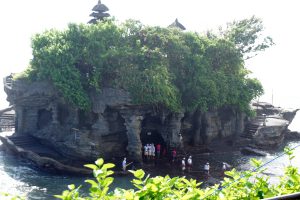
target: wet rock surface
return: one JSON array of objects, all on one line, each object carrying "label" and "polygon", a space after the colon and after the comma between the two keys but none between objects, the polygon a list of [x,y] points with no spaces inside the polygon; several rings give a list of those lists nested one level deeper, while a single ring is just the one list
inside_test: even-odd
[{"label": "wet rock surface", "polygon": [[16,114],[16,136],[29,135],[36,138],[49,147],[54,149],[67,158],[85,161],[92,161],[100,157],[110,160],[118,159],[125,156],[141,163],[142,153],[142,146],[147,143],[159,143],[166,147],[181,149],[185,146],[199,146],[204,145],[216,140],[240,134],[243,132],[246,115],[230,107],[225,107],[218,110],[211,110],[205,113],[198,111],[191,113],[173,113],[164,108],[157,109],[150,105],[137,105],[133,104],[129,94],[123,90],[111,88],[104,88],[100,91],[91,91],[89,95],[92,101],[92,111],[87,111],[81,110],[67,103],[56,90],[50,82],[27,82],[24,80],[10,80],[9,84],[4,81],[5,90],[8,96],[8,101],[14,106]]},{"label": "wet rock surface", "polygon": [[267,153],[260,150],[256,149],[252,147],[245,147],[241,149],[241,153],[244,155],[248,155],[261,156],[267,156]]},{"label": "wet rock surface", "polygon": [[269,103],[261,102],[256,102],[252,104],[252,108],[256,110],[257,116],[250,120],[248,124],[249,129],[245,131],[245,134],[251,139],[253,143],[257,148],[268,149],[272,149],[276,148],[281,145],[288,133],[289,132],[288,127],[294,118],[298,110],[299,109],[292,109],[288,110],[280,107],[275,107]]},{"label": "wet rock surface", "polygon": [[[275,107],[266,103],[256,103],[252,105],[257,111],[258,115],[251,119],[243,113],[231,107],[224,107],[217,110],[210,110],[204,113],[198,110],[194,112],[174,113],[164,108],[157,108],[150,105],[137,105],[133,104],[129,94],[123,90],[111,88],[104,88],[100,91],[90,91],[89,95],[92,102],[92,109],[88,111],[81,110],[67,103],[49,82],[36,82],[30,83],[23,80],[10,80],[9,84],[4,81],[4,87],[10,102],[14,106],[16,123],[16,132],[14,136],[31,136],[35,138],[42,144],[56,151],[64,158],[72,162],[76,160],[80,163],[90,163],[100,157],[108,161],[117,162],[126,157],[137,165],[143,164],[143,146],[148,143],[161,144],[169,153],[174,149],[178,149],[178,154],[184,156],[191,154],[204,157],[208,155],[229,150],[240,152],[240,148],[250,145],[255,148],[275,148],[282,143],[290,123],[298,110],[287,110]],[[248,123],[254,125],[247,128]],[[247,131],[249,132],[246,138],[245,136]]]}]

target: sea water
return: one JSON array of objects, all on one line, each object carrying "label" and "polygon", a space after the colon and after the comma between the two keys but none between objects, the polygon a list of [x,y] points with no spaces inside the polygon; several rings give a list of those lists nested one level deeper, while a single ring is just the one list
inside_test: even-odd
[{"label": "sea water", "polygon": [[[63,176],[45,173],[33,168],[31,164],[25,161],[2,151],[0,151],[0,191],[4,192],[8,192],[12,194],[26,196],[26,198],[30,200],[41,199],[55,199],[52,195],[59,194],[64,190],[67,189],[67,185],[74,184],[77,186],[82,185],[84,192],[88,193],[88,185],[83,181],[89,177]],[[214,156],[208,155],[194,156],[194,163],[200,162],[204,160],[210,160],[212,168],[216,168],[221,162],[225,161],[240,170],[253,169],[249,162],[251,157],[247,156],[243,156],[239,153],[235,152],[231,153],[215,154]],[[284,167],[289,164],[288,157],[286,156],[280,156],[283,151],[283,146],[279,151],[262,158],[257,157],[257,159],[262,159],[263,163],[267,163],[271,160],[274,160],[266,166],[266,173],[271,176],[272,182],[276,183],[276,177],[282,174]],[[131,187],[129,177],[117,177],[112,187],[119,187],[126,188]],[[293,131],[300,131],[300,115],[297,115],[289,128]],[[300,168],[300,147],[294,150],[295,154],[295,157],[292,163]],[[287,144],[290,148],[300,144],[300,140],[299,142],[290,142]],[[195,168],[200,170],[203,166],[195,166]],[[6,133],[1,133],[2,135]]]}]

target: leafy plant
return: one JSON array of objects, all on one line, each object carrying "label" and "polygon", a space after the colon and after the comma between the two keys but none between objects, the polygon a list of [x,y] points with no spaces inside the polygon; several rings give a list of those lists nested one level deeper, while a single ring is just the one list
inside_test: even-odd
[{"label": "leafy plant", "polygon": [[[86,197],[81,196],[78,190],[80,187],[76,187],[73,185],[68,186],[68,190],[64,191],[61,195],[56,195],[56,197],[65,200],[88,200],[111,199],[124,199],[128,200],[147,199],[164,199],[168,200],[197,199],[221,200],[230,199],[261,199],[278,195],[288,194],[300,191],[300,175],[297,168],[290,165],[285,169],[285,173],[280,179],[280,183],[276,185],[271,185],[269,182],[269,177],[261,174],[264,172],[261,161],[253,159],[251,160],[254,170],[240,172],[234,169],[230,171],[225,172],[226,176],[220,183],[210,187],[205,188],[201,188],[202,183],[192,179],[189,180],[184,177],[180,177],[158,176],[154,177],[146,176],[144,171],[140,169],[135,171],[131,170],[130,172],[136,177],[131,181],[136,189],[128,189],[128,190],[117,188],[113,191],[109,192],[109,185],[113,182],[113,178],[108,176],[114,173],[109,169],[115,165],[109,164],[102,164],[104,163],[102,159],[98,159],[95,164],[86,165],[87,168],[93,169],[95,180],[86,180],[86,182],[90,184],[90,194]],[[290,150],[286,150],[290,159],[293,159],[292,154]]]},{"label": "leafy plant", "polygon": [[0,192],[0,199],[3,200],[25,200],[25,197],[14,195],[12,195],[8,193],[4,193]]},{"label": "leafy plant", "polygon": [[[108,199],[107,196],[108,198],[107,192],[108,194],[109,187],[112,183],[114,179],[113,177],[108,177],[113,174],[113,170],[109,170],[115,166],[115,165],[111,163],[104,164],[104,160],[100,158],[100,159],[96,160],[94,164],[87,164],[84,166],[93,170],[93,174],[96,180],[90,180],[92,179],[85,180],[85,182],[90,184],[90,190],[89,188],[91,200],[92,199]],[[73,199],[80,200],[86,199],[79,194],[79,190],[81,186],[77,187],[73,184],[68,186],[68,190],[64,191],[61,195],[55,195],[57,198],[65,200],[69,200]]]}]

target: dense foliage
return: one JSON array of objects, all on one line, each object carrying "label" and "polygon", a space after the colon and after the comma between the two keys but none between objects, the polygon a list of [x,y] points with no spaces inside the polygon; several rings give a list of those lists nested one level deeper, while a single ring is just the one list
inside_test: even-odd
[{"label": "dense foliage", "polygon": [[57,198],[64,200],[88,200],[122,199],[126,200],[151,199],[180,200],[197,199],[221,200],[236,199],[249,199],[253,200],[293,193],[300,191],[300,176],[298,168],[292,166],[291,161],[293,157],[291,149],[286,149],[285,151],[288,155],[290,159],[290,165],[286,167],[284,175],[280,179],[279,184],[273,185],[269,183],[269,178],[261,173],[265,170],[261,166],[262,162],[254,159],[253,158],[252,163],[256,170],[239,172],[234,169],[230,171],[226,172],[227,177],[219,184],[204,189],[200,188],[201,183],[194,180],[188,180],[183,177],[177,177],[171,178],[168,176],[163,177],[159,176],[151,178],[150,176],[145,177],[145,173],[143,170],[131,171],[135,177],[132,181],[135,188],[127,190],[118,188],[111,192],[109,192],[109,186],[112,184],[114,179],[110,175],[114,173],[109,169],[115,166],[112,164],[104,164],[102,159],[97,160],[94,164],[85,165],[93,170],[94,174],[96,180],[86,180],[85,182],[90,183],[90,193],[88,197],[84,197],[79,191],[80,187],[77,188],[73,185],[69,185],[69,190],[64,191],[61,195],[56,195]]},{"label": "dense foliage", "polygon": [[[227,105],[235,106],[244,111],[248,109],[249,102],[263,92],[262,87],[258,80],[248,77],[249,72],[244,67],[243,52],[241,48],[253,43],[258,38],[257,34],[262,29],[253,29],[255,24],[261,24],[261,21],[254,21],[250,19],[231,27],[223,34],[202,35],[190,32],[183,32],[175,28],[167,28],[144,26],[139,22],[130,20],[124,23],[119,24],[113,20],[106,20],[95,24],[85,25],[70,24],[65,31],[51,30],[35,35],[32,41],[33,57],[30,66],[24,74],[32,80],[50,80],[70,103],[87,110],[90,106],[89,92],[100,89],[105,86],[125,89],[130,93],[135,104],[148,104],[166,107],[173,111],[199,109],[203,111],[212,108],[217,108]],[[249,36],[241,39],[241,31]],[[240,26],[244,27],[240,32],[234,31]]]}]

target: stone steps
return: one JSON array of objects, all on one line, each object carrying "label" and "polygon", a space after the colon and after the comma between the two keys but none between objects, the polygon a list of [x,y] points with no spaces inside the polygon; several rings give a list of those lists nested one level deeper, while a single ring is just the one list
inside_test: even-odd
[{"label": "stone steps", "polygon": [[252,139],[254,134],[255,134],[260,125],[259,125],[256,123],[250,122],[250,123],[246,125],[245,130],[243,136],[243,137],[247,138]]},{"label": "stone steps", "polygon": [[58,159],[62,157],[60,154],[53,150],[42,144],[36,139],[30,136],[10,136],[12,137],[8,137],[15,145],[24,149],[27,150],[31,151],[38,154],[38,155]]}]

